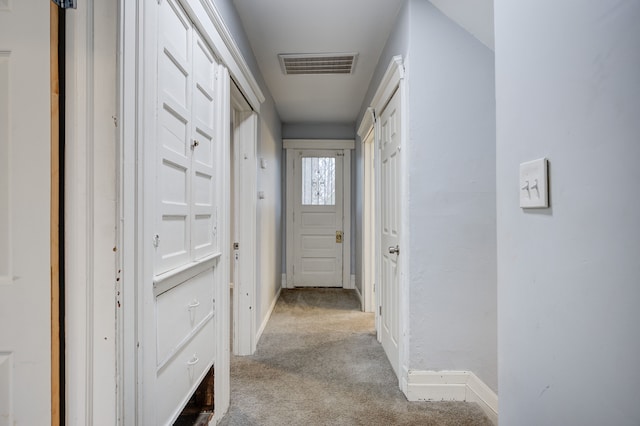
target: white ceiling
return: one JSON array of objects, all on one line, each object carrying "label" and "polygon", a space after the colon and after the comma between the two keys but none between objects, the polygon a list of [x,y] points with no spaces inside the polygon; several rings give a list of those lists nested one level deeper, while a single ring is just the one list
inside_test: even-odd
[{"label": "white ceiling", "polygon": [[[273,97],[281,120],[285,123],[354,123],[356,119],[377,63],[404,0],[233,0],[247,34],[261,71]],[[278,57],[279,53],[349,53],[358,52],[358,57],[354,73],[350,75],[283,75]],[[493,0],[431,0],[434,5],[489,47],[493,48]]]},{"label": "white ceiling", "polygon": [[[235,4],[265,80],[274,99],[281,120],[286,123],[346,123],[355,122],[379,57],[393,25],[400,7],[404,0],[323,0],[319,1],[299,0],[234,0]],[[277,54],[282,53],[359,53],[354,73],[350,75],[283,75]]]}]

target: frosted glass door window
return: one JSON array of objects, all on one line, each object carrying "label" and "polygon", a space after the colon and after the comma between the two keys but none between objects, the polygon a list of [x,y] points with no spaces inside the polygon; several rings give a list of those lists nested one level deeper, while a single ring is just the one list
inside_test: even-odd
[{"label": "frosted glass door window", "polygon": [[336,174],[335,166],[336,162],[334,157],[304,157],[302,160],[302,205],[335,205],[335,172]]}]

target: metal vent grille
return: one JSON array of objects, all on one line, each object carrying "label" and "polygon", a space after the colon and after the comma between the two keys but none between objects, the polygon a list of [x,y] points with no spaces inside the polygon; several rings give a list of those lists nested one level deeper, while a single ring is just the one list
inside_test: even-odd
[{"label": "metal vent grille", "polygon": [[352,74],[354,70],[357,57],[357,54],[351,53],[347,54],[343,53],[338,54],[334,53],[328,54],[279,54],[278,56],[284,73],[288,75],[315,74]]}]

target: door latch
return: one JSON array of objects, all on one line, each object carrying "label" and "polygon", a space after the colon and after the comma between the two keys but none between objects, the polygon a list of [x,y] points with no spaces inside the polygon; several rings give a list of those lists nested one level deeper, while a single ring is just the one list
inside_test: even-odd
[{"label": "door latch", "polygon": [[239,248],[239,244],[238,242],[234,242],[233,244],[233,248],[234,250],[238,250]]},{"label": "door latch", "polygon": [[343,241],[343,232],[341,231],[336,231],[336,243],[342,243]]}]

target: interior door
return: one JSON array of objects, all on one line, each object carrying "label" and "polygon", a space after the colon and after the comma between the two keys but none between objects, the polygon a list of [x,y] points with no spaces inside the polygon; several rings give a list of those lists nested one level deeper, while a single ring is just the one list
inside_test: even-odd
[{"label": "interior door", "polygon": [[298,150],[294,160],[294,204],[293,218],[294,230],[294,251],[293,284],[298,287],[343,287],[343,279],[343,150]]},{"label": "interior door", "polygon": [[400,194],[399,176],[400,170],[400,157],[399,153],[400,143],[400,96],[397,90],[381,114],[380,121],[380,160],[381,168],[380,185],[381,221],[380,219],[381,235],[380,263],[381,313],[381,338],[383,347],[396,374],[399,370],[399,349],[398,345],[399,321],[399,295],[398,280],[399,276],[398,259],[400,252]]},{"label": "interior door", "polygon": [[51,134],[49,28],[50,2],[37,0],[6,1],[0,1],[0,425],[42,425],[51,423],[51,312],[50,308],[51,282],[50,240],[51,184]]}]

